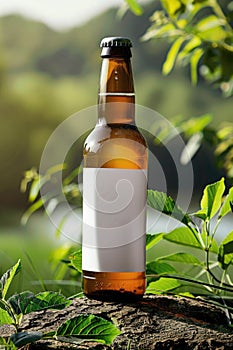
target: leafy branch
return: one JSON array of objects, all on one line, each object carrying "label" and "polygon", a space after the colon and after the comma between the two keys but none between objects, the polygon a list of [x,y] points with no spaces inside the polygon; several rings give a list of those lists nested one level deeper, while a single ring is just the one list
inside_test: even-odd
[{"label": "leafy branch", "polygon": [[[233,70],[232,66],[233,54],[233,30],[232,25],[233,7],[231,2],[222,7],[219,1],[215,0],[175,0],[171,1],[167,0],[159,0],[162,6],[162,10],[156,10],[150,19],[152,23],[142,38],[145,42],[152,39],[158,39],[167,40],[171,45],[164,63],[162,70],[165,75],[169,74],[172,70],[177,62],[183,66],[190,65],[191,80],[194,85],[197,84],[199,67],[200,67],[200,72],[205,79],[220,88],[226,96],[230,96],[233,92]],[[133,7],[131,6],[133,12]]]},{"label": "leafy branch", "polygon": [[38,331],[30,332],[20,332],[19,329],[24,315],[37,311],[49,309],[63,309],[71,304],[71,300],[60,293],[50,291],[42,292],[37,294],[27,291],[13,295],[7,299],[8,290],[15,276],[21,269],[20,259],[13,267],[3,274],[0,280],[0,326],[7,324],[13,325],[16,332],[9,337],[0,337],[0,346],[10,350],[14,350],[21,347],[39,340],[49,339],[78,344],[84,341],[94,341],[109,345],[112,343],[116,336],[120,334],[119,329],[112,323],[100,317],[89,314],[80,314],[62,323],[56,330],[46,333]]},{"label": "leafy branch", "polygon": [[[229,232],[219,245],[215,240],[215,236],[220,223],[225,216],[233,211],[233,187],[231,187],[227,195],[223,196],[226,190],[223,178],[215,183],[206,186],[200,204],[200,209],[194,213],[190,214],[182,213],[181,209],[177,207],[172,199],[164,194],[162,194],[164,205],[161,205],[161,192],[148,190],[148,205],[152,208],[172,217],[179,221],[182,225],[167,233],[162,233],[150,234],[147,238],[147,249],[150,249],[159,243],[162,239],[166,241],[187,247],[195,248],[202,252],[202,259],[198,256],[184,252],[179,252],[166,256],[159,257],[147,263],[148,285],[147,291],[151,293],[166,293],[170,291],[177,293],[181,290],[189,294],[192,286],[199,285],[204,293],[205,289],[208,296],[218,296],[223,299],[227,291],[231,296],[233,292],[233,283],[230,276],[230,270],[233,264],[233,231]],[[171,262],[193,266],[191,273],[187,272],[181,275],[179,273],[174,266],[169,264]],[[182,281],[189,282],[187,286],[181,283]],[[201,225],[196,223],[197,220],[201,221]],[[179,211],[179,217],[176,215]]]}]

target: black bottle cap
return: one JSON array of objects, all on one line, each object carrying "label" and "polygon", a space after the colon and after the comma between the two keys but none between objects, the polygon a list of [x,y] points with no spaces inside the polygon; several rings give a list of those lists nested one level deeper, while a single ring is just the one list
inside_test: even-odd
[{"label": "black bottle cap", "polygon": [[102,47],[101,57],[132,57],[130,48],[132,47],[132,43],[129,38],[121,37],[107,37],[101,40],[100,47]]},{"label": "black bottle cap", "polygon": [[131,43],[130,39],[123,37],[107,37],[101,40],[100,47],[132,47],[132,43]]}]

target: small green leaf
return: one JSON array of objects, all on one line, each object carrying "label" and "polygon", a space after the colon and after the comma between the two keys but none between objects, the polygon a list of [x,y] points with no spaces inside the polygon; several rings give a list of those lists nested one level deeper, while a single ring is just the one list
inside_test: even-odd
[{"label": "small green leaf", "polygon": [[180,10],[183,6],[182,2],[178,0],[161,0],[163,6],[169,15],[174,18],[176,15]]},{"label": "small green leaf", "polygon": [[219,214],[219,218],[221,218],[228,214],[228,213],[233,211],[233,187],[231,187],[227,196],[226,197],[222,207]]},{"label": "small green leaf", "polygon": [[149,39],[156,38],[167,38],[174,37],[178,35],[180,35],[180,30],[176,29],[174,25],[171,23],[166,23],[168,24],[165,24],[161,27],[156,26],[158,25],[152,25],[143,36],[142,39],[144,41],[151,40]]},{"label": "small green leaf", "polygon": [[128,5],[129,6],[131,10],[134,14],[139,16],[140,15],[143,13],[143,9],[140,5],[136,0],[125,0]]},{"label": "small green leaf", "polygon": [[220,208],[222,201],[222,197],[225,189],[224,178],[221,179],[221,180],[212,184],[206,186],[204,190],[203,196],[201,200],[201,213],[204,213],[206,216],[206,218],[211,219],[217,212]]},{"label": "small green leaf", "polygon": [[219,249],[218,261],[220,262],[222,268],[225,270],[229,267],[230,264],[233,264],[233,231],[231,231],[227,236],[221,243]]},{"label": "small green leaf", "polygon": [[0,326],[7,324],[13,324],[15,323],[13,319],[11,317],[7,311],[1,308],[0,309]]},{"label": "small green leaf", "polygon": [[204,53],[203,49],[199,48],[198,48],[194,50],[190,59],[191,75],[191,80],[194,86],[195,85],[197,84],[198,76],[198,63],[203,55]]},{"label": "small green leaf", "polygon": [[81,249],[79,250],[78,251],[73,253],[70,257],[71,264],[78,272],[82,272],[82,251]]},{"label": "small green leaf", "polygon": [[11,268],[5,273],[2,276],[0,280],[1,293],[0,297],[4,299],[5,299],[7,292],[10,286],[12,281],[15,276],[21,269],[21,262],[19,259],[18,262]]},{"label": "small green leaf", "polygon": [[7,300],[11,305],[17,314],[29,314],[27,313],[48,309],[62,309],[69,305],[70,305],[71,301],[61,294],[60,293],[48,291],[49,292],[42,292],[35,295],[32,292],[26,291],[19,294],[14,295]]},{"label": "small green leaf", "polygon": [[196,231],[196,236],[194,236],[193,232],[189,229],[186,227],[179,227],[168,233],[163,235],[163,238],[168,241],[182,245],[187,246],[193,247],[194,248],[203,249],[201,244],[198,238],[197,232]]},{"label": "small green leaf", "polygon": [[167,57],[163,65],[162,70],[163,74],[167,75],[170,73],[174,66],[176,59],[177,55],[182,44],[186,39],[186,37],[179,37],[179,38],[175,40],[175,41],[169,50]]},{"label": "small green leaf", "polygon": [[227,33],[222,26],[226,23],[223,20],[218,17],[214,15],[210,15],[200,20],[195,27],[198,32],[199,37],[207,41],[216,42],[216,41],[220,41],[225,39],[227,35]]},{"label": "small green leaf", "polygon": [[43,198],[41,198],[39,199],[28,208],[24,213],[21,219],[22,226],[23,225],[27,225],[26,224],[31,215],[36,211],[42,207],[45,201],[45,199]]},{"label": "small green leaf", "polygon": [[152,208],[167,215],[171,216],[178,220],[187,225],[190,221],[188,214],[183,213],[181,209],[178,207],[173,199],[165,194],[165,193],[154,190],[148,190],[147,193],[147,204]]},{"label": "small green leaf", "polygon": [[148,250],[158,243],[163,237],[163,233],[155,234],[148,234],[150,233],[146,234],[146,250]]},{"label": "small green leaf", "polygon": [[205,127],[209,125],[213,118],[212,115],[208,114],[204,114],[199,117],[192,117],[187,120],[183,121],[182,121],[181,125],[178,125],[178,128],[184,133],[187,138],[190,138],[191,136],[204,131]]},{"label": "small green leaf", "polygon": [[199,259],[198,259],[193,255],[188,253],[182,252],[178,252],[180,253],[169,254],[171,255],[164,256],[157,258],[157,261],[168,261],[179,262],[187,264],[198,265],[202,265],[202,264]]},{"label": "small green leaf", "polygon": [[34,179],[31,185],[30,192],[29,190],[29,195],[28,199],[30,203],[34,202],[39,194],[39,192],[41,188],[47,181],[46,177],[43,177],[39,176],[35,179]]},{"label": "small green leaf", "polygon": [[12,335],[11,336],[10,338],[13,343],[18,347],[22,347],[26,345],[34,342],[41,339],[43,335],[42,332],[37,331],[35,332],[19,332]]},{"label": "small green leaf", "polygon": [[159,275],[175,273],[177,272],[174,267],[167,263],[161,261],[160,262],[158,258],[156,261],[153,261],[146,264],[146,274],[149,275]]},{"label": "small green leaf", "polygon": [[167,278],[161,277],[158,281],[154,281],[150,283],[146,290],[146,293],[158,294],[165,293],[169,291],[171,291],[181,286],[180,282],[178,280],[171,278]]},{"label": "small green leaf", "polygon": [[193,36],[192,39],[187,42],[184,47],[179,53],[178,56],[178,60],[182,60],[192,51],[196,48],[201,45],[201,39],[199,37],[195,36]]},{"label": "small green leaf", "polygon": [[56,339],[63,341],[69,341],[69,338],[74,338],[79,339],[83,341],[87,340],[90,341],[94,341],[101,342],[105,344],[110,345],[113,341],[117,335],[121,333],[119,329],[112,323],[100,317],[93,315],[83,314],[85,315],[80,315],[73,318],[64,322],[57,330],[55,335]]}]

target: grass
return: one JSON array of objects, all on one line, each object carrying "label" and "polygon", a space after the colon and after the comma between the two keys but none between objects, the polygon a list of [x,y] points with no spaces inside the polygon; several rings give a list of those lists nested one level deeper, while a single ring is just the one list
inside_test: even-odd
[{"label": "grass", "polygon": [[54,266],[51,261],[51,255],[55,248],[59,247],[62,244],[60,240],[55,238],[54,233],[55,229],[46,217],[40,214],[36,214],[31,218],[26,226],[20,225],[20,216],[18,212],[9,212],[0,216],[0,275],[16,263],[16,261],[20,258],[22,262],[23,269],[19,277],[17,275],[9,293],[20,292],[24,290],[30,290],[34,292],[38,292],[44,289],[49,290],[60,290],[68,295],[77,293],[77,284],[69,281],[68,287],[64,281],[60,282],[54,280]]}]

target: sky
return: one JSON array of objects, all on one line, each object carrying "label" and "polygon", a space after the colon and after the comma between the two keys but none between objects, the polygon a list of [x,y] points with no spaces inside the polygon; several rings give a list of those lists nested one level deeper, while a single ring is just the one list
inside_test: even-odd
[{"label": "sky", "polygon": [[0,16],[13,13],[17,13],[36,20],[42,21],[54,29],[60,30],[64,29],[68,29],[73,26],[80,25],[94,16],[102,12],[108,8],[115,6],[119,7],[124,4],[124,0],[0,0]]}]

